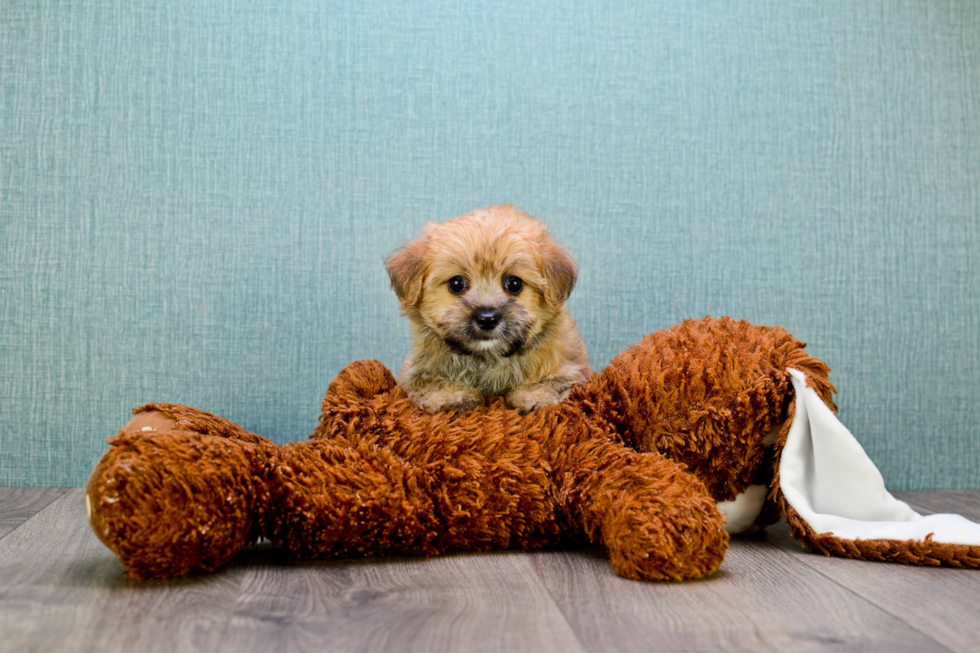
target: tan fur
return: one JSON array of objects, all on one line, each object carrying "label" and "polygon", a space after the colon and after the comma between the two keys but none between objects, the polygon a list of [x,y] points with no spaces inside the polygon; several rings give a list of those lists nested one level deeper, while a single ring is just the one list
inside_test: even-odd
[{"label": "tan fur", "polygon": [[[564,304],[574,287],[578,273],[574,260],[551,238],[544,224],[509,206],[493,206],[438,224],[428,223],[422,235],[387,258],[385,263],[404,315],[411,321],[414,348],[398,380],[415,404],[428,412],[469,409],[484,404],[484,395],[503,395],[510,407],[526,412],[564,400],[572,386],[586,380],[592,372],[583,343]],[[474,310],[498,309],[502,317],[491,338],[474,326]],[[523,280],[523,289],[516,296],[505,291],[503,283],[511,274]],[[458,275],[467,279],[468,289],[462,294],[451,293],[447,282]]]}]

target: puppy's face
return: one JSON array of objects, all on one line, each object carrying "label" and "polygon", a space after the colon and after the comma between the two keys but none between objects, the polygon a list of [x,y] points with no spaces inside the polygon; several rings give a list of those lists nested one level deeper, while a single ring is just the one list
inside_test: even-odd
[{"label": "puppy's face", "polygon": [[573,260],[550,237],[541,223],[509,207],[492,207],[444,223],[428,225],[424,234],[387,259],[386,266],[405,313],[418,325],[428,329],[459,354],[507,357],[516,354],[556,316],[575,283],[577,269]]}]

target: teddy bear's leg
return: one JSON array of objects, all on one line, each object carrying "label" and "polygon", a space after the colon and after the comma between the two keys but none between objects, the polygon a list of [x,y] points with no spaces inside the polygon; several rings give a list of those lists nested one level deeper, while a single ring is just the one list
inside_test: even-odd
[{"label": "teddy bear's leg", "polygon": [[213,570],[231,558],[246,543],[260,536],[263,514],[269,500],[269,479],[278,455],[278,446],[213,415],[178,405],[158,404],[144,407],[118,435],[110,439],[111,448],[103,456],[90,477],[85,497],[91,525],[98,538],[119,556],[128,576],[139,579],[183,576],[195,570]]},{"label": "teddy bear's leg", "polygon": [[277,511],[269,516],[268,531],[271,538],[284,544],[293,554],[303,558],[383,555],[388,554],[433,555],[452,547],[435,495],[438,491],[426,471],[403,460],[389,450],[367,442],[352,445],[348,442],[329,440],[311,440],[290,444],[283,448],[274,498]]},{"label": "teddy bear's leg", "polygon": [[722,517],[702,483],[681,465],[655,453],[639,453],[609,441],[592,441],[574,445],[561,458],[558,478],[566,478],[561,492],[570,512],[591,540],[602,542],[609,550],[612,564],[618,573],[628,578],[647,580],[678,580],[698,578],[715,571],[723,560],[728,541]]}]

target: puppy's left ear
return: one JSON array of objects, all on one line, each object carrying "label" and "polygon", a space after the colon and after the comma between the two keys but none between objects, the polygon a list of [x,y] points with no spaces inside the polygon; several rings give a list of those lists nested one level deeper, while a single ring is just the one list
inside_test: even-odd
[{"label": "puppy's left ear", "polygon": [[412,306],[418,303],[421,295],[425,272],[425,256],[427,248],[428,236],[423,237],[407,244],[387,257],[384,262],[391,281],[391,285],[399,299],[405,306]]},{"label": "puppy's left ear", "polygon": [[552,308],[557,308],[565,302],[571,293],[576,283],[577,278],[578,266],[569,254],[556,243],[549,239],[542,245],[543,268],[542,272],[547,284],[544,289],[544,297]]}]

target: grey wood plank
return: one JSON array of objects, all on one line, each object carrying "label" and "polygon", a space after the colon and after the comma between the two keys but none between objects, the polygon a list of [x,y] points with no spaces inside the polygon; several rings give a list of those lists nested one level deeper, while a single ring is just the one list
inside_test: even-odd
[{"label": "grey wood plank", "polygon": [[534,557],[534,566],[584,645],[592,651],[827,651],[945,651],[941,645],[757,537],[734,539],[721,569],[706,579],[682,583],[643,583],[616,577],[603,550],[558,553]]},{"label": "grey wood plank", "polygon": [[[977,607],[980,603],[980,570],[924,567],[833,558],[807,552],[789,535],[788,527],[771,527],[765,536],[766,540],[779,547],[797,561],[833,580],[862,598],[880,607],[910,626],[934,639],[952,651],[975,652],[980,648],[980,620],[977,616]],[[931,492],[900,492],[894,493],[924,514],[931,512],[956,512],[975,520],[980,519],[980,491]]]},{"label": "grey wood plank", "polygon": [[0,487],[0,539],[67,491],[66,488],[28,487]]},{"label": "grey wood plank", "polygon": [[193,579],[159,582],[134,582],[124,578],[116,557],[98,541],[87,523],[83,490],[70,490],[0,541],[0,651],[182,651],[215,650],[238,595],[245,568],[235,565],[222,572]]},{"label": "grey wood plank", "polygon": [[257,552],[220,651],[443,651],[539,651],[572,652],[584,650],[545,588],[541,584],[530,561],[535,554],[512,552],[449,555],[433,558],[355,560],[308,562],[291,561],[280,551]]},{"label": "grey wood plank", "polygon": [[[975,650],[978,638],[971,607],[980,599],[980,572],[911,567],[833,559],[803,553],[782,526],[763,537],[735,540],[720,573],[702,581],[679,584],[640,583],[615,577],[601,548],[561,552],[464,554],[428,559],[297,562],[278,549],[260,546],[247,551],[223,571],[186,580],[140,583],[123,579],[116,557],[99,543],[86,523],[82,490],[67,491],[0,540],[0,651],[268,650],[595,650],[908,650]],[[901,494],[918,509],[958,512],[975,519],[980,515],[980,492]],[[33,511],[44,492],[0,492],[0,515]]]}]

